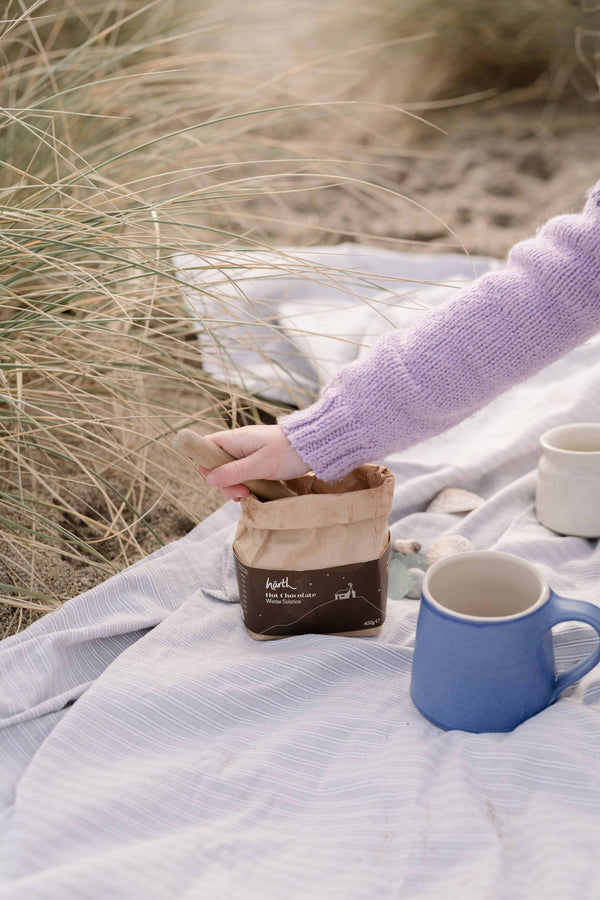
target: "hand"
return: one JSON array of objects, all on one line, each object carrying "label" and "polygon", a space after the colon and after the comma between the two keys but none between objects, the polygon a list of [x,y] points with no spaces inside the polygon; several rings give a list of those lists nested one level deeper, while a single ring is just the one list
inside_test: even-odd
[{"label": "hand", "polygon": [[227,431],[216,432],[206,437],[236,459],[212,470],[199,467],[210,485],[218,487],[227,499],[238,500],[251,494],[249,489],[241,482],[254,479],[284,480],[302,475],[309,471],[311,467],[302,460],[289,441],[280,425],[250,425]]}]

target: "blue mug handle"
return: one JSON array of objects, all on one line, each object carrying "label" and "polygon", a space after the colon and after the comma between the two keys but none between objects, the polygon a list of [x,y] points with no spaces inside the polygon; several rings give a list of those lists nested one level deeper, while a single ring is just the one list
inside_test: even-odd
[{"label": "blue mug handle", "polygon": [[[568,621],[578,621],[590,625],[596,632],[600,640],[600,609],[592,604],[587,602],[562,597],[551,591],[548,608],[550,619],[550,627]],[[600,642],[598,646],[588,657],[557,677],[554,689],[549,702],[553,703],[565,688],[575,683],[600,662]]]}]

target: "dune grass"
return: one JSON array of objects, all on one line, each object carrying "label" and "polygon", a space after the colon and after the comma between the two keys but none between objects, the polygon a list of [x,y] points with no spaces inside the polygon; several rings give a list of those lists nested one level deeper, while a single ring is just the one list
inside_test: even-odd
[{"label": "dune grass", "polygon": [[[68,598],[52,575],[56,560],[89,574],[87,584],[105,578],[174,535],[160,526],[166,512],[180,511],[183,531],[212,507],[199,492],[200,479],[169,450],[174,431],[194,423],[211,428],[267,417],[277,410],[272,404],[210,379],[202,367],[182,276],[172,265],[173,252],[201,253],[210,267],[228,268],[223,251],[232,246],[251,252],[270,247],[289,211],[286,196],[352,184],[352,190],[369,193],[364,179],[332,174],[333,163],[297,153],[286,137],[297,114],[299,133],[310,114],[323,116],[324,109],[274,91],[262,105],[235,81],[216,78],[225,57],[213,48],[215,31],[224,26],[217,8],[191,12],[175,3],[60,3],[38,0],[27,5],[9,2],[0,37],[3,64],[0,169],[0,604],[16,609],[7,632],[28,624],[22,610],[44,612]],[[276,275],[296,265],[288,253],[272,268]],[[270,211],[258,213],[252,198],[268,198]],[[335,277],[324,268],[313,267],[311,278]],[[192,37],[200,49],[188,53]]]}]

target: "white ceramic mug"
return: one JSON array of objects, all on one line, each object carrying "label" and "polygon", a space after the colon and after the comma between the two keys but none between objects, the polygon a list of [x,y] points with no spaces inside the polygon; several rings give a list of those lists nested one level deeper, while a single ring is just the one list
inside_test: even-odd
[{"label": "white ceramic mug", "polygon": [[536,498],[536,514],[539,522],[552,530],[561,534],[593,538],[600,538],[600,423],[576,423],[557,427],[545,432],[541,437],[542,455],[538,464]]}]

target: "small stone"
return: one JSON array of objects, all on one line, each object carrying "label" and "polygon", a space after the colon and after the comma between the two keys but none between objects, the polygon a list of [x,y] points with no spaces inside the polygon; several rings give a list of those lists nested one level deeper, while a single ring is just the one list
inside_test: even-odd
[{"label": "small stone", "polygon": [[403,554],[418,553],[421,549],[421,544],[414,540],[410,540],[396,539],[393,543],[393,549],[396,553]]},{"label": "small stone", "polygon": [[422,569],[413,567],[408,570],[409,574],[413,576],[414,582],[407,592],[406,597],[410,599],[419,599],[421,595],[422,582],[425,574]]},{"label": "small stone", "polygon": [[[424,573],[425,563],[421,557],[415,553],[404,554],[393,553],[389,564],[388,581],[388,599],[393,600],[401,600],[409,596],[409,592],[413,591],[420,580],[416,572]],[[420,596],[420,586],[419,592],[416,596]]]},{"label": "small stone", "polygon": [[401,555],[396,555],[391,558],[389,565],[388,580],[388,598],[391,600],[400,600],[404,598],[412,583],[412,576],[409,575],[408,569],[402,561]]}]

